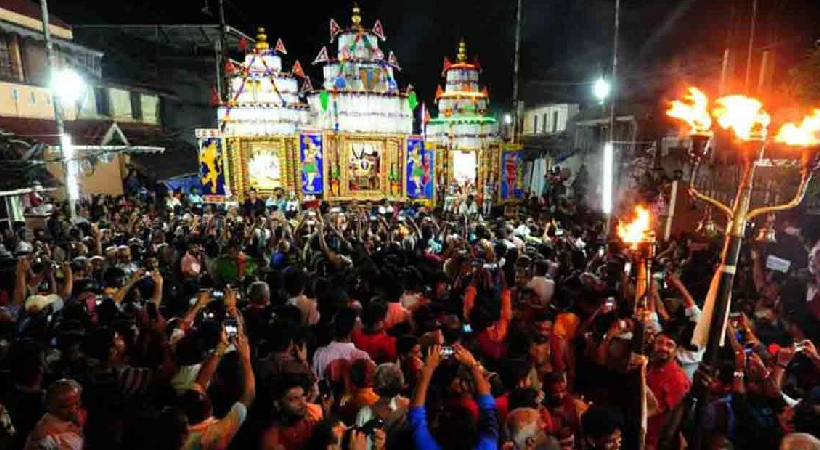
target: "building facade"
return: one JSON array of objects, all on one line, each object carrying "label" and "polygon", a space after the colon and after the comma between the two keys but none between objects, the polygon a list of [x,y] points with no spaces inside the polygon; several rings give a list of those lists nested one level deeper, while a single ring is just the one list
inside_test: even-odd
[{"label": "building facade", "polygon": [[[84,81],[85,89],[76,104],[63,105],[64,126],[73,143],[80,194],[104,193],[117,195],[123,192],[122,183],[131,153],[162,152],[164,147],[156,144],[152,136],[158,132],[161,121],[158,94],[148,90],[104,83],[102,77],[103,52],[75,42],[73,29],[57,17],[50,16],[50,30],[55,60],[55,70],[68,68],[76,72]],[[8,0],[0,4],[0,129],[4,134],[16,136],[18,142],[28,142],[29,149],[22,147],[17,151],[22,155],[35,145],[39,145],[33,159],[52,161],[45,165],[56,180],[63,180],[59,139],[52,96],[49,86],[50,77],[43,33],[39,3],[23,0]]]},{"label": "building facade", "polygon": [[551,103],[528,107],[524,108],[522,136],[545,136],[562,132],[566,130],[569,122],[572,119],[579,113],[580,109],[579,105],[575,104],[560,103],[556,104]]}]

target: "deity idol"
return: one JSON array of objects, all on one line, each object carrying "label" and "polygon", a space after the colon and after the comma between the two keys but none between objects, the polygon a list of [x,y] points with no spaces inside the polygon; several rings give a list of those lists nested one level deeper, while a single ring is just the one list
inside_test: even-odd
[{"label": "deity idol", "polygon": [[321,151],[317,148],[312,139],[308,137],[304,137],[304,142],[306,146],[304,152],[303,171],[305,175],[305,183],[304,188],[310,191],[314,191],[314,182],[316,178],[321,178],[321,174],[318,169],[318,164],[321,157]]}]

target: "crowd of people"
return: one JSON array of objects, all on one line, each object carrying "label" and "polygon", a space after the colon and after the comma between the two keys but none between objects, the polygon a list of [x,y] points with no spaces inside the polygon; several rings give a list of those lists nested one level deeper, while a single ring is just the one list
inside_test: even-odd
[{"label": "crowd of people", "polygon": [[[660,244],[647,294],[635,302],[636,270],[628,248],[606,233],[601,216],[557,189],[514,210],[485,214],[470,204],[445,209],[383,203],[335,205],[287,201],[281,192],[266,200],[251,190],[243,203],[230,206],[205,204],[197,194],[157,199],[149,196],[96,197],[80,203],[73,220],[58,203],[44,229],[4,231],[0,256],[0,375],[0,448],[33,450],[128,449],[254,449],[267,450],[498,449],[680,449],[699,438],[710,449],[820,449],[820,356],[815,346],[820,330],[820,226],[796,220],[783,224],[778,248],[795,248],[788,266],[767,264],[775,248],[746,244],[737,273],[725,343],[714,368],[702,363],[703,349],[691,341],[719,257],[720,243],[681,235]],[[699,418],[694,415],[693,386],[707,386],[712,393]]]}]

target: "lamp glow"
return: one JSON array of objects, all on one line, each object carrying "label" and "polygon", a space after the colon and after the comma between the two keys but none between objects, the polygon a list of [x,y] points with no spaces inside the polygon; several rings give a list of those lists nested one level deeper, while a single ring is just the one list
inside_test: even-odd
[{"label": "lamp glow", "polygon": [[79,188],[77,178],[77,163],[74,159],[74,150],[71,138],[69,134],[63,134],[60,140],[61,150],[63,159],[66,163],[64,167],[66,171],[65,181],[68,199],[72,202],[76,200],[79,196]]},{"label": "lamp glow", "polygon": [[83,96],[86,86],[85,82],[82,78],[76,71],[69,69],[61,69],[54,73],[51,82],[51,89],[63,104],[68,105],[73,105]]},{"label": "lamp glow", "polygon": [[511,114],[505,114],[504,117],[504,123],[508,125],[512,123],[512,118]]},{"label": "lamp glow", "polygon": [[611,86],[610,86],[609,82],[602,78],[599,78],[595,83],[593,89],[595,97],[602,103],[607,99],[610,93]]},{"label": "lamp glow", "polygon": [[605,143],[603,150],[603,175],[602,198],[602,209],[604,214],[610,214],[612,210],[612,193],[613,171],[613,152],[614,154],[612,143]]}]

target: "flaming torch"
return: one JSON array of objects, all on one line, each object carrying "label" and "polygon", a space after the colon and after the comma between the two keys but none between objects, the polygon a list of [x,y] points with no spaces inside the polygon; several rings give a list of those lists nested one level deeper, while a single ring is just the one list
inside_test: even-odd
[{"label": "flaming torch", "polygon": [[[742,170],[739,187],[731,207],[701,193],[690,184],[690,192],[694,197],[706,201],[726,217],[727,223],[721,264],[716,274],[717,282],[707,295],[701,320],[695,329],[693,343],[706,347],[702,362],[714,368],[729,309],[729,301],[746,224],[757,216],[771,214],[796,207],[803,199],[809,182],[818,165],[817,155],[820,148],[820,110],[816,110],[801,122],[785,124],[773,139],[788,146],[802,148],[800,163],[801,181],[793,200],[783,205],[761,207],[750,211],[751,193],[756,161],[763,157],[771,119],[760,100],[744,96],[734,95],[716,99],[712,115],[720,127],[734,134],[736,146],[740,151]],[[703,405],[708,404],[708,387],[697,386],[695,396],[698,400],[695,415],[700,422]],[[681,113],[681,108],[674,105],[667,114],[683,119],[695,129],[692,117]],[[692,447],[697,450],[703,448],[702,436],[697,432]],[[704,100],[697,98],[689,102],[691,106],[697,105],[699,112],[704,108]],[[693,157],[693,162],[696,166],[700,159]],[[701,120],[700,125],[706,124],[706,120]]]},{"label": "flaming torch", "polygon": [[[634,316],[641,319],[635,322],[644,323],[646,316],[649,312],[647,295],[649,291],[651,276],[651,268],[652,260],[655,256],[656,246],[655,234],[651,226],[651,219],[650,210],[638,204],[635,208],[635,217],[633,221],[628,223],[619,223],[617,227],[617,234],[623,243],[628,244],[631,250],[632,260],[636,267],[636,273],[637,277],[634,301]],[[639,338],[635,351],[643,354],[643,338]],[[640,335],[643,336],[642,329]]]},{"label": "flaming torch", "polygon": [[708,153],[713,134],[711,130],[712,120],[709,110],[709,100],[705,93],[693,86],[688,89],[689,94],[682,100],[675,100],[670,103],[670,107],[667,111],[668,116],[679,119],[689,125],[688,135],[692,143],[689,155],[691,164],[690,181],[690,194],[698,198],[706,199],[698,196],[699,192],[692,189],[691,185],[696,178],[702,159]]}]

